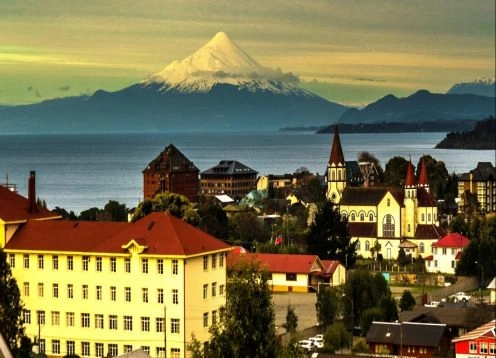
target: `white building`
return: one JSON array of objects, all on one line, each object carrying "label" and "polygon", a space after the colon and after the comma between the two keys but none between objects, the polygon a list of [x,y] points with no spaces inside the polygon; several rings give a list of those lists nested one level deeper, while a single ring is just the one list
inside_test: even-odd
[{"label": "white building", "polygon": [[468,238],[458,233],[450,233],[432,245],[432,255],[425,258],[427,271],[430,272],[435,273],[439,272],[449,274],[455,274],[455,270],[458,263],[461,258],[463,250],[470,242]]}]

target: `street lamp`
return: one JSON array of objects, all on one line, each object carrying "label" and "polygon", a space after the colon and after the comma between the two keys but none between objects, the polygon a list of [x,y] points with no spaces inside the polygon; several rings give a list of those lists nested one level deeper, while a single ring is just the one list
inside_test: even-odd
[{"label": "street lamp", "polygon": [[351,307],[351,334],[350,351],[353,346],[353,339],[354,321],[354,308],[353,301],[352,297],[348,296],[344,293],[343,292],[342,297],[346,297],[350,301]]}]

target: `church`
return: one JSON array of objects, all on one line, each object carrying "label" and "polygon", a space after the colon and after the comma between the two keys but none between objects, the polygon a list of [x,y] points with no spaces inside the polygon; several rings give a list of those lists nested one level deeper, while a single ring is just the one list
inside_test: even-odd
[{"label": "church", "polygon": [[437,201],[430,192],[428,176],[424,160],[420,165],[420,175],[416,182],[414,175],[414,168],[410,159],[403,188],[379,186],[367,187],[349,186],[347,163],[344,158],[337,126],[336,125],[329,161],[327,165],[326,176],[327,189],[326,196],[338,206],[340,213],[348,218],[349,224],[349,231],[353,241],[358,240],[356,248],[357,254],[365,258],[375,257],[378,253],[382,255],[384,259],[396,259],[402,247],[407,255],[411,254],[412,258],[425,257],[431,254],[431,246],[445,235],[445,231],[439,227],[437,208]]}]

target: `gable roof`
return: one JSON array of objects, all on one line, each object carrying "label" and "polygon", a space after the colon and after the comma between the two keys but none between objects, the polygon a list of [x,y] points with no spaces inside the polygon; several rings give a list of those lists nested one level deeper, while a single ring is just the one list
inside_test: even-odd
[{"label": "gable roof", "polygon": [[471,331],[466,334],[452,340],[452,342],[458,342],[463,341],[472,340],[483,337],[490,338],[496,338],[496,320],[493,320]]},{"label": "gable roof", "polygon": [[400,345],[401,343],[405,346],[413,346],[436,347],[440,345],[442,338],[445,333],[446,328],[445,324],[422,323],[406,322],[401,323],[381,322],[373,322],[368,331],[366,337],[366,342]]},{"label": "gable roof", "polygon": [[256,253],[243,253],[239,254],[232,254],[228,256],[228,261],[230,265],[234,265],[239,260],[245,259],[250,261],[259,262],[271,273],[301,273],[308,274],[312,272],[324,270],[324,266],[317,255],[304,255],[282,254]]},{"label": "gable roof", "polygon": [[170,144],[154,159],[153,159],[143,171],[143,173],[151,171],[152,172],[158,171],[161,172],[194,172],[198,173],[199,169],[181,152],[172,144]]},{"label": "gable roof", "polygon": [[339,205],[358,205],[375,206],[379,204],[382,199],[388,192],[388,188],[382,187],[369,187],[365,188],[361,187],[351,187],[347,186],[343,191],[343,195],[340,201]]},{"label": "gable roof", "polygon": [[29,221],[17,232],[13,236],[4,249],[9,250],[50,251],[92,253],[125,254],[131,246],[140,246],[145,255],[192,256],[215,251],[229,251],[231,247],[223,242],[195,227],[167,213],[154,212],[133,223],[110,222],[60,221]]},{"label": "gable roof", "polygon": [[258,174],[258,172],[239,162],[234,160],[221,160],[217,165],[204,171],[199,174],[202,175],[209,175],[214,174],[218,175],[220,174],[229,175]]},{"label": "gable roof", "polygon": [[459,181],[470,181],[470,176],[472,173],[472,181],[490,181],[496,179],[496,169],[491,162],[478,162],[477,167],[469,172],[470,173],[465,173],[460,176]]},{"label": "gable roof", "polygon": [[444,229],[433,224],[420,224],[416,226],[415,234],[415,238],[418,239],[434,239],[438,240],[446,234],[446,232]]},{"label": "gable roof", "polygon": [[340,263],[338,260],[321,260],[322,264],[323,264],[325,269],[324,272],[326,274],[330,274],[332,275],[336,270],[339,267]]},{"label": "gable roof", "polygon": [[7,222],[23,222],[30,219],[56,219],[61,217],[60,215],[38,205],[36,212],[29,212],[28,199],[20,195],[16,192],[10,190],[0,184],[0,220]]},{"label": "gable roof", "polygon": [[416,306],[410,311],[402,311],[399,315],[399,320],[403,322],[415,322],[438,323],[446,324],[447,327],[453,327],[462,328],[466,327],[466,321],[467,309],[460,307],[434,307]]},{"label": "gable roof", "polygon": [[470,242],[470,240],[466,237],[460,234],[461,233],[450,233],[435,243],[432,244],[433,247],[439,247],[456,248],[467,247]]},{"label": "gable roof", "polygon": [[418,206],[421,207],[437,207],[437,201],[432,194],[429,193],[425,188],[421,187],[420,187],[418,188],[417,189],[417,194]]}]

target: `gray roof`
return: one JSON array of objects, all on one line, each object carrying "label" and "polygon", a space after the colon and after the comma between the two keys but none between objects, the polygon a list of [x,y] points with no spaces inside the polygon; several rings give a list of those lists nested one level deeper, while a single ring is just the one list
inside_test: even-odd
[{"label": "gray roof", "polygon": [[237,161],[231,160],[221,160],[217,165],[200,173],[202,175],[216,174],[235,175],[248,174],[252,174],[256,175],[258,172]]},{"label": "gray roof", "polygon": [[440,345],[446,330],[446,324],[419,323],[407,322],[401,323],[379,322],[373,322],[367,333],[366,338],[367,343],[380,343],[398,345],[402,344],[406,346],[438,347]]},{"label": "gray roof", "polygon": [[491,162],[478,162],[477,167],[469,172],[470,173],[465,173],[460,176],[460,181],[468,181],[470,178],[470,174],[473,174],[473,180],[478,181],[487,181],[496,179],[496,169]]}]

